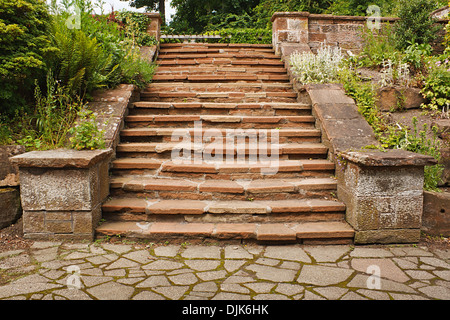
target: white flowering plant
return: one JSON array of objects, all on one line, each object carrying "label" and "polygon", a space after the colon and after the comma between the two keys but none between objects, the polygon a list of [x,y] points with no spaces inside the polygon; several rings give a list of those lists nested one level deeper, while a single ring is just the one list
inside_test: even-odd
[{"label": "white flowering plant", "polygon": [[329,83],[338,81],[338,76],[343,67],[344,55],[339,47],[333,47],[322,44],[320,48],[318,49],[317,54],[309,53],[295,53],[290,56],[290,63],[294,75],[299,82],[304,84],[313,83]]}]

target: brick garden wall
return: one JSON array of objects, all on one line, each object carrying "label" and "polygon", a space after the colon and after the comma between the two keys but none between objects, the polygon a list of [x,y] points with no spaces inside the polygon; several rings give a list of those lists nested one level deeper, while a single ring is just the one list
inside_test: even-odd
[{"label": "brick garden wall", "polygon": [[[353,16],[338,16],[322,14],[311,14],[307,12],[277,12],[272,16],[273,28],[273,44],[277,53],[281,53],[285,56],[294,51],[305,51],[305,44],[312,52],[316,52],[322,43],[326,42],[328,45],[341,47],[345,51],[349,50],[356,54],[360,52],[363,46],[363,39],[361,35],[362,30],[367,24],[369,17]],[[438,23],[443,26],[442,31],[438,36],[434,46],[436,51],[442,51],[442,36],[445,34],[444,27],[448,20],[440,20]],[[380,17],[381,26],[388,24],[392,24],[399,19],[397,18]]]}]

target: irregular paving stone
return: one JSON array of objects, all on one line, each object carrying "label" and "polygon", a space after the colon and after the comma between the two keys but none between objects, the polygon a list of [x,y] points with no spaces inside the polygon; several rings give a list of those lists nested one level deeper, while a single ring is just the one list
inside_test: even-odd
[{"label": "irregular paving stone", "polygon": [[21,253],[25,251],[23,250],[11,250],[13,251],[0,252],[0,259],[11,256],[15,255],[19,255]]},{"label": "irregular paving stone", "polygon": [[14,256],[0,260],[0,270],[2,269],[6,270],[11,269],[22,267],[29,265],[31,262],[29,255],[25,254]]},{"label": "irregular paving stone", "polygon": [[178,269],[183,267],[183,264],[178,262],[167,260],[159,260],[152,262],[144,266],[142,266],[142,269],[146,270],[150,269],[151,270],[171,270]]},{"label": "irregular paving stone", "polygon": [[87,294],[81,290],[67,289],[61,289],[63,290],[58,290],[52,291],[52,295],[55,297],[56,296],[61,296],[69,300],[92,300],[92,298]]},{"label": "irregular paving stone", "polygon": [[368,299],[354,292],[349,292],[340,299],[342,300],[366,300]]},{"label": "irregular paving stone", "polygon": [[314,288],[313,290],[326,298],[330,300],[337,300],[342,297],[342,296],[348,292],[348,289],[344,288],[336,287],[317,287],[319,288]]},{"label": "irregular paving stone", "polygon": [[31,247],[29,248],[34,249],[42,249],[52,247],[56,247],[60,246],[62,242],[48,241],[35,241]]},{"label": "irregular paving stone", "polygon": [[210,259],[220,259],[221,252],[221,248],[219,247],[213,246],[209,247],[205,246],[191,246],[186,248],[184,252],[180,255],[184,258],[193,259],[197,258]]},{"label": "irregular paving stone", "polygon": [[341,246],[308,246],[303,249],[310,254],[316,262],[335,262],[350,251],[350,246],[346,245]]},{"label": "irregular paving stone", "polygon": [[44,291],[62,287],[62,285],[56,284],[51,284],[48,279],[40,275],[34,274],[19,279],[12,282],[7,285],[1,287],[0,294],[0,299],[7,297],[22,295],[31,293]]},{"label": "irregular paving stone", "polygon": [[136,288],[151,288],[161,286],[169,286],[171,285],[165,276],[151,276],[149,277],[137,285],[136,284]]},{"label": "irregular paving stone", "polygon": [[112,281],[107,283],[106,283],[87,289],[87,292],[93,296],[97,299],[102,300],[128,300],[134,292],[134,288],[129,286],[118,283]]},{"label": "irregular paving stone", "polygon": [[440,278],[447,281],[450,281],[450,271],[433,271],[434,274]]},{"label": "irregular paving stone", "polygon": [[211,299],[214,300],[249,300],[251,299],[249,295],[245,295],[236,293],[224,292],[220,292]]},{"label": "irregular paving stone", "polygon": [[241,293],[245,294],[246,293],[250,293],[249,289],[246,288],[241,286],[240,284],[222,284],[220,287],[221,291],[232,292]]},{"label": "irregular paving stone", "polygon": [[253,255],[251,254],[241,246],[229,246],[225,247],[225,259],[252,259],[253,257]]},{"label": "irregular paving stone", "polygon": [[155,291],[166,297],[171,300],[179,300],[186,292],[189,288],[188,286],[172,286],[168,287],[159,287],[152,289]]},{"label": "irregular paving stone", "polygon": [[254,295],[253,300],[290,300],[289,298],[281,294],[259,294],[255,296]]},{"label": "irregular paving stone", "polygon": [[304,265],[301,270],[300,274],[296,282],[323,286],[327,286],[340,283],[348,279],[352,275],[354,271],[352,270],[342,268],[321,266],[315,265]]},{"label": "irregular paving stone", "polygon": [[450,264],[446,263],[446,262],[436,258],[432,257],[420,257],[420,261],[425,264],[430,265],[435,267],[439,267],[443,268],[450,269]]},{"label": "irregular paving stone", "polygon": [[414,270],[405,270],[405,271],[412,279],[419,280],[430,280],[434,278],[436,276],[426,271]]},{"label": "irregular paving stone", "polygon": [[139,266],[139,264],[135,262],[124,258],[120,258],[120,259],[114,262],[107,267],[106,266],[106,270],[115,269],[128,268],[135,267]]},{"label": "irregular paving stone", "polygon": [[[276,285],[275,283],[267,282],[257,282],[255,283],[247,283],[243,284],[243,285],[257,293],[267,293],[271,291],[275,286]],[[279,292],[282,293],[284,292]]]},{"label": "irregular paving stone", "polygon": [[385,278],[399,282],[405,282],[410,280],[408,276],[390,260],[386,259],[363,259],[355,258],[351,260],[351,267],[356,270],[366,273],[370,273],[372,272],[367,272],[369,267],[375,266],[379,268],[380,272],[380,277]]},{"label": "irregular paving stone", "polygon": [[175,276],[173,276],[169,277],[170,281],[177,285],[190,285],[195,283],[199,281],[198,280],[196,276],[192,273],[185,273]]},{"label": "irregular paving stone", "polygon": [[426,295],[432,298],[444,300],[449,300],[450,298],[450,288],[448,288],[441,286],[429,286],[417,289]]},{"label": "irregular paving stone", "polygon": [[135,251],[128,253],[122,256],[125,258],[144,264],[148,262],[150,257],[151,257],[149,252],[146,250],[138,250],[140,251]]},{"label": "irregular paving stone", "polygon": [[156,256],[170,257],[174,257],[177,255],[180,248],[179,246],[169,245],[171,246],[164,246],[156,247],[154,250]]},{"label": "irregular paving stone", "polygon": [[351,257],[370,258],[380,258],[391,257],[394,255],[390,251],[386,249],[372,248],[366,248],[356,247],[350,254]]},{"label": "irregular paving stone", "polygon": [[193,291],[210,292],[216,292],[218,289],[218,287],[216,283],[212,282],[203,282],[194,286]]},{"label": "irregular paving stone", "polygon": [[142,291],[133,297],[132,300],[166,300],[166,298],[162,296],[151,291]]},{"label": "irregular paving stone", "polygon": [[198,272],[196,273],[199,278],[204,281],[208,281],[221,279],[225,277],[226,275],[226,271],[222,270],[217,270],[219,271],[212,271]]},{"label": "irregular paving stone", "polygon": [[245,260],[226,260],[224,263],[224,268],[229,272],[233,272],[240,268],[242,266],[248,261]]},{"label": "irregular paving stone", "polygon": [[247,269],[256,272],[256,276],[258,279],[274,281],[275,282],[290,282],[294,280],[297,271],[292,270],[275,268],[275,267],[266,266],[253,264],[245,268]]},{"label": "irregular paving stone", "polygon": [[103,248],[109,251],[113,251],[114,253],[121,254],[131,251],[132,248],[131,245],[117,244],[107,244],[109,243],[101,245]]},{"label": "irregular paving stone", "polygon": [[199,271],[203,271],[216,269],[220,264],[220,261],[212,260],[187,260],[186,259],[185,264],[192,269]]},{"label": "irregular paving stone", "polygon": [[[378,290],[387,291],[401,292],[410,293],[415,293],[416,291],[410,287],[404,284],[381,278],[380,281],[380,289]],[[368,289],[368,284],[369,276],[357,274],[346,286],[350,288],[361,288]]]},{"label": "irregular paving stone", "polygon": [[275,290],[275,291],[283,294],[289,296],[296,295],[300,293],[304,292],[304,287],[299,285],[285,283],[282,283],[278,284]]},{"label": "irregular paving stone", "polygon": [[264,256],[270,258],[288,260],[298,261],[307,263],[311,263],[311,260],[304,250],[299,247],[295,246],[271,246],[266,248]]},{"label": "irregular paving stone", "polygon": [[390,300],[390,298],[388,294],[387,293],[373,290],[364,289],[360,289],[356,291],[356,292],[370,299],[379,300]]},{"label": "irregular paving stone", "polygon": [[108,276],[80,276],[81,280],[84,284],[87,287],[91,287],[113,280],[113,278]]}]

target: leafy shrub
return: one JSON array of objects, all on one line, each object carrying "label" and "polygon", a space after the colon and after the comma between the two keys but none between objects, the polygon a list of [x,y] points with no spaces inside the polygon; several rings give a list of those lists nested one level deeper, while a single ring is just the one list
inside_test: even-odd
[{"label": "leafy shrub", "polygon": [[290,63],[294,74],[298,81],[304,84],[311,83],[320,83],[335,82],[338,78],[339,73],[342,69],[342,64],[344,56],[339,48],[322,45],[318,50],[317,54],[309,53],[295,53],[290,56]]},{"label": "leafy shrub", "polygon": [[410,45],[414,43],[420,44],[429,43],[434,40],[440,27],[435,25],[434,19],[430,17],[430,13],[436,8],[436,2],[429,0],[399,0],[397,16],[401,19],[395,23],[394,29],[396,40],[396,47],[399,49],[405,49]]},{"label": "leafy shrub", "polygon": [[112,55],[104,51],[101,45],[97,42],[96,38],[91,38],[82,30],[74,29],[70,29],[65,25],[65,20],[59,17],[55,17],[51,36],[54,46],[58,49],[52,56],[49,62],[55,69],[55,75],[56,79],[61,81],[61,85],[67,88],[67,93],[73,96],[77,95],[82,97],[96,89],[106,86],[110,82],[108,78],[109,74],[113,73],[118,66],[113,64],[113,59]]},{"label": "leafy shrub", "polygon": [[249,28],[241,29],[235,29],[230,28],[226,29],[222,29],[215,31],[209,31],[204,34],[211,35],[221,35],[222,38],[217,40],[212,39],[208,42],[231,43],[241,43],[264,44],[271,44],[272,40],[272,31],[267,29],[253,29]]},{"label": "leafy shrub", "polygon": [[427,99],[427,103],[423,104],[422,107],[427,110],[430,110],[434,112],[442,111],[443,114],[448,114],[450,107],[450,57],[443,56],[442,58],[437,57],[429,58],[427,65],[427,74],[424,80],[424,86],[421,91],[422,95]]},{"label": "leafy shrub", "polygon": [[390,25],[383,25],[383,27],[378,30],[374,29],[373,31],[368,28],[364,28],[362,34],[364,46],[358,60],[361,66],[370,67],[377,67],[381,65],[383,61],[390,60],[397,63],[401,58],[396,46],[395,39],[393,35],[392,28]]},{"label": "leafy shrub", "polygon": [[125,37],[132,39],[133,44],[140,46],[145,46],[156,45],[157,41],[155,37],[151,36],[147,33],[147,27],[149,23],[149,17],[143,14],[138,12],[123,11],[115,15],[113,19],[122,25],[125,32]]},{"label": "leafy shrub", "polygon": [[420,69],[423,64],[424,60],[424,57],[429,56],[431,55],[432,49],[431,45],[427,43],[417,44],[419,43],[413,43],[406,48],[405,52],[405,56],[403,57],[403,61],[408,63],[412,66],[417,70]]},{"label": "leafy shrub", "polygon": [[105,149],[104,131],[99,129],[97,124],[96,117],[91,110],[81,110],[77,113],[79,120],[75,124],[75,126],[68,131],[72,136],[70,139],[71,144],[71,148],[78,150],[84,150]]},{"label": "leafy shrub", "polygon": [[45,59],[47,53],[51,50],[49,36],[48,38],[50,18],[47,10],[47,6],[43,1],[37,0],[0,0],[0,81],[2,85],[0,87],[0,114],[5,113],[12,114],[15,109],[25,105],[28,101],[32,100],[34,79],[37,78],[41,79],[45,77],[46,64]]}]

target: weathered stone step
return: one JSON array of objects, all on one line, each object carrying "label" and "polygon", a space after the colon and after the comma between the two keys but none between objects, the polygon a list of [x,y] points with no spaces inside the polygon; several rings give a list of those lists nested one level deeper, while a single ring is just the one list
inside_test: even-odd
[{"label": "weathered stone step", "polygon": [[209,180],[187,179],[165,178],[151,178],[131,175],[129,176],[113,176],[110,181],[111,191],[111,195],[115,197],[122,196],[128,193],[138,193],[140,197],[150,197],[162,199],[180,199],[203,200],[239,200],[243,201],[248,200],[279,200],[313,198],[330,198],[332,193],[336,192],[337,185],[335,179],[327,178],[285,179],[255,180]]},{"label": "weathered stone step", "polygon": [[290,80],[289,76],[285,74],[278,75],[268,74],[252,74],[230,73],[225,73],[227,74],[215,75],[208,74],[198,75],[184,74],[180,75],[166,74],[155,74],[152,80],[153,82],[166,81],[177,81],[200,82],[223,82],[246,81],[278,81],[289,82]]},{"label": "weathered stone step", "polygon": [[161,60],[157,60],[156,64],[160,66],[204,66],[219,65],[242,66],[250,67],[253,66],[264,66],[285,67],[284,62],[279,59],[269,59],[265,58],[261,59],[243,59],[221,58],[202,58],[184,59],[176,58],[178,59]]},{"label": "weathered stone step", "polygon": [[310,177],[321,178],[328,178],[334,174],[335,165],[331,161],[324,159],[280,160],[272,163],[271,161],[252,163],[248,162],[225,162],[227,161],[213,163],[205,162],[184,161],[180,163],[175,161],[164,159],[138,158],[124,158],[115,159],[112,163],[112,168],[113,172],[126,175],[131,174],[157,174],[162,177],[173,177],[193,179],[226,179],[230,180],[245,179],[265,179]]},{"label": "weathered stone step", "polygon": [[273,50],[272,44],[238,44],[216,43],[162,43],[160,46],[162,50],[170,49],[199,48],[215,48],[238,49],[246,49],[253,50],[268,49]]},{"label": "weathered stone step", "polygon": [[185,66],[171,67],[167,67],[159,66],[155,73],[156,75],[163,74],[170,74],[174,75],[185,74],[189,74],[193,75],[200,74],[222,74],[230,72],[243,74],[241,73],[251,74],[255,73],[272,74],[286,74],[287,69],[283,67],[260,67],[262,68],[254,67],[250,68],[240,67],[226,66],[204,67],[193,67]]},{"label": "weathered stone step", "polygon": [[103,212],[114,213],[130,212],[151,215],[196,215],[213,214],[218,215],[229,214],[272,215],[288,213],[298,214],[319,213],[326,213],[341,212],[345,211],[345,205],[339,201],[316,199],[292,200],[240,201],[236,200],[228,201],[185,200],[172,200],[133,198],[113,198],[102,205]]},{"label": "weathered stone step", "polygon": [[200,59],[209,58],[240,59],[273,59],[280,60],[279,56],[273,53],[267,52],[259,52],[253,51],[241,52],[243,51],[232,52],[219,49],[173,49],[171,50],[166,50],[160,51],[158,57],[158,61],[168,60],[183,59]]},{"label": "weathered stone step", "polygon": [[169,82],[163,81],[158,82],[154,82],[146,87],[141,93],[154,92],[172,92],[176,91],[181,92],[247,92],[251,93],[262,92],[294,92],[290,83],[282,82],[229,82],[225,81],[219,82],[192,82],[170,81]]},{"label": "weathered stone step", "polygon": [[292,143],[278,144],[272,143],[267,146],[263,146],[259,143],[241,143],[239,142],[230,144],[217,142],[196,144],[196,143],[181,141],[183,142],[142,142],[120,143],[117,147],[117,153],[124,154],[128,153],[137,154],[144,154],[156,157],[157,155],[170,156],[173,150],[178,150],[177,155],[182,152],[199,153],[210,155],[215,157],[219,155],[223,155],[223,157],[230,155],[235,156],[249,156],[253,155],[257,157],[261,156],[262,154],[272,156],[276,155],[281,157],[282,155],[325,156],[328,152],[328,148],[320,143]]},{"label": "weathered stone step", "polygon": [[129,115],[124,119],[129,128],[138,127],[180,127],[180,125],[193,125],[195,121],[202,121],[202,126],[207,127],[238,128],[245,129],[269,129],[290,127],[301,128],[313,128],[315,123],[314,117],[309,115],[305,116],[266,116],[214,115],[192,115],[189,114],[185,115]]},{"label": "weathered stone step", "polygon": [[320,138],[321,134],[320,130],[316,129],[307,129],[303,128],[291,129],[273,129],[273,131],[250,129],[224,129],[214,128],[213,130],[206,128],[197,129],[193,128],[130,128],[121,130],[121,138],[140,137],[140,138],[149,137],[161,137],[168,138],[186,136],[190,136],[193,140],[196,135],[204,142],[208,142],[209,138],[214,137],[215,140],[219,139],[220,135],[223,137],[223,141],[225,141],[227,137],[240,137],[266,139],[271,140],[273,134],[280,138],[285,137],[310,138]]},{"label": "weathered stone step", "polygon": [[143,238],[157,240],[177,239],[181,240],[186,239],[203,239],[234,240],[232,239],[278,242],[282,243],[289,242],[297,242],[305,244],[330,243],[342,244],[345,243],[352,243],[354,235],[354,230],[344,221],[316,222],[290,223],[270,223],[266,224],[250,223],[194,223],[172,222],[126,222],[110,221],[102,224],[97,230],[97,235],[119,235],[135,238]]},{"label": "weathered stone step", "polygon": [[158,102],[140,101],[132,104],[132,107],[138,109],[215,109],[213,110],[222,109],[234,110],[245,109],[264,109],[287,110],[312,110],[311,105],[303,103],[280,103],[272,102],[250,103],[210,103],[206,102],[190,103],[182,102],[178,103],[164,102]]}]

